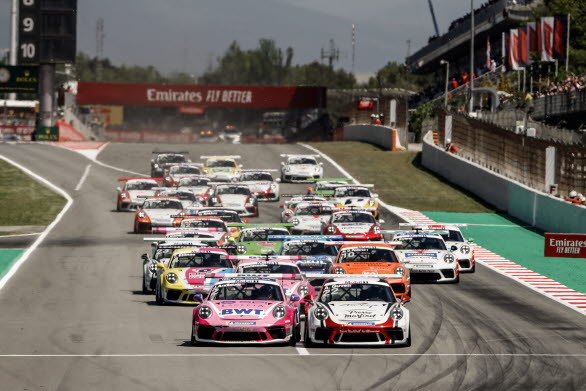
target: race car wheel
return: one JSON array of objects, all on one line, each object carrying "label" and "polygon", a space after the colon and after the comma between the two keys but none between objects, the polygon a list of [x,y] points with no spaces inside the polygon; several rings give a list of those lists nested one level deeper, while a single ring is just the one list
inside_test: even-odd
[{"label": "race car wheel", "polygon": [[408,295],[410,299],[412,296],[412,288],[410,285],[408,292]]},{"label": "race car wheel", "polygon": [[460,280],[460,277],[459,272],[458,274],[455,279],[455,280],[450,283],[454,284],[458,284]]},{"label": "race car wheel", "polygon": [[409,335],[406,342],[405,346],[408,347],[412,346],[411,345],[411,330],[410,325],[408,331]]},{"label": "race car wheel", "polygon": [[467,272],[469,273],[475,273],[475,268],[476,264],[474,263],[473,267]]},{"label": "race car wheel", "polygon": [[121,206],[120,202],[117,202],[117,209],[116,207],[117,212],[121,212]]},{"label": "race car wheel", "polygon": [[195,334],[194,325],[192,325],[191,338],[191,345],[194,346],[198,345],[198,343],[195,337]]},{"label": "race car wheel", "polygon": [[299,324],[294,330],[290,340],[289,339],[288,345],[291,346],[295,346],[297,342],[301,341],[301,325]]},{"label": "race car wheel", "polygon": [[149,290],[146,284],[145,285],[144,277],[142,280],[142,290],[143,294],[148,294],[149,292]]},{"label": "race car wheel", "polygon": [[316,346],[315,343],[310,340],[309,335],[309,329],[306,323],[305,327],[304,336],[304,345],[307,347],[314,347]]},{"label": "race car wheel", "polygon": [[159,305],[164,305],[165,303],[164,299],[163,299],[160,291],[160,287],[157,285],[156,292],[155,297],[156,295],[156,303]]}]

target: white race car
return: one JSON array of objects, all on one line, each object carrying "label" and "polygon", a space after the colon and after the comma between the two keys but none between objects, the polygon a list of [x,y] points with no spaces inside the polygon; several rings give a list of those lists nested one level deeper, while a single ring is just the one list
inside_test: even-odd
[{"label": "white race car", "polygon": [[304,202],[297,205],[293,213],[286,222],[294,225],[291,229],[292,234],[321,234],[323,225],[328,222],[333,212],[337,210],[333,204],[321,202]]},{"label": "white race car", "polygon": [[134,233],[151,233],[154,228],[163,227],[173,227],[174,216],[182,214],[185,215],[186,213],[180,200],[174,197],[149,197],[144,202],[141,208],[135,213],[134,228]]},{"label": "white race car", "polygon": [[239,184],[221,184],[216,186],[213,197],[208,202],[208,206],[220,206],[237,210],[241,216],[258,216],[258,202],[255,196],[251,192],[248,186]]},{"label": "white race car", "polygon": [[391,288],[384,280],[362,276],[353,277],[349,276],[327,280],[315,302],[306,303],[305,345],[309,347],[317,345],[386,345],[393,346],[398,345],[411,346],[411,340],[409,311],[404,305],[407,301],[400,301],[395,297]]},{"label": "white race car", "polygon": [[323,163],[319,163],[316,159],[320,155],[294,155],[282,154],[281,157],[285,157],[288,159],[284,162],[281,162],[281,182],[305,182],[311,179],[323,178]]},{"label": "white race car", "polygon": [[140,207],[144,201],[145,196],[146,197],[154,196],[159,187],[159,185],[157,181],[153,179],[137,178],[120,178],[117,180],[125,182],[123,188],[117,187],[117,211],[134,211]]},{"label": "white race car", "polygon": [[[420,229],[438,233],[442,236],[447,246],[457,259],[460,267],[460,272],[464,272],[475,273],[475,260],[474,251],[470,245],[470,240],[466,240],[463,236],[460,230],[460,227],[466,227],[468,224],[430,224],[428,225],[416,225],[415,227]],[[405,224],[400,224],[401,226]]]},{"label": "white race car", "polygon": [[269,170],[245,170],[236,180],[236,182],[247,185],[250,189],[253,195],[255,195],[259,201],[278,201],[280,197],[279,179],[274,180]]},{"label": "white race car", "polygon": [[439,234],[419,233],[399,233],[394,235],[393,240],[403,243],[395,247],[395,252],[400,261],[410,270],[412,280],[459,283],[459,266],[458,261],[452,252],[449,251],[443,238]]},{"label": "white race car", "polygon": [[151,177],[164,177],[165,171],[173,165],[191,162],[184,155],[189,152],[173,152],[153,151],[153,154],[157,154],[156,158],[151,160]]},{"label": "white race car", "polygon": [[285,202],[279,207],[283,209],[281,213],[281,223],[287,222],[292,215],[296,207],[299,203],[308,202],[327,202],[327,198],[310,195],[304,196],[302,195],[293,195],[291,199]]},{"label": "white race car", "polygon": [[179,185],[179,182],[181,178],[197,175],[201,175],[201,170],[199,165],[191,163],[185,163],[181,164],[178,164],[171,166],[167,169],[165,173],[165,177],[164,186],[170,187]]},{"label": "white race car", "polygon": [[178,198],[181,202],[184,209],[200,207],[203,206],[202,199],[196,196],[192,191],[175,188],[162,188],[155,193],[155,197],[174,197]]},{"label": "white race car", "polygon": [[371,212],[376,219],[379,214],[379,208],[378,195],[371,193],[369,189],[372,185],[346,185],[335,188],[333,198],[336,200],[332,200],[338,207],[343,208],[353,207],[367,210]]}]

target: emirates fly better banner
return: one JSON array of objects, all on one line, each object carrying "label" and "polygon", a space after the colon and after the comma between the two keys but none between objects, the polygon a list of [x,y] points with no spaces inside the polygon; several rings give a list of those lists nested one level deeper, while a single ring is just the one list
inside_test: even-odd
[{"label": "emirates fly better banner", "polygon": [[554,233],[545,233],[545,244],[544,255],[547,257],[556,257],[579,258],[586,258],[586,234],[576,234]]}]

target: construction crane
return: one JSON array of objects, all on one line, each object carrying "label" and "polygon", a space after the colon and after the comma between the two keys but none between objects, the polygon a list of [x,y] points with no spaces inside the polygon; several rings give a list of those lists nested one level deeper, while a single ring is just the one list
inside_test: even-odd
[{"label": "construction crane", "polygon": [[428,2],[432,18],[435,30],[435,33],[438,38],[440,36],[437,22],[434,10],[433,5],[431,0],[428,0]]}]

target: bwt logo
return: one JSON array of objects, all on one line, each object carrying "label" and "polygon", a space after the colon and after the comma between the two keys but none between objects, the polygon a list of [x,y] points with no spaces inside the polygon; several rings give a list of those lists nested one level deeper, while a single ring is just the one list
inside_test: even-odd
[{"label": "bwt logo", "polygon": [[254,315],[260,315],[264,312],[260,309],[223,309],[221,313],[221,315],[249,315],[254,313]]}]

